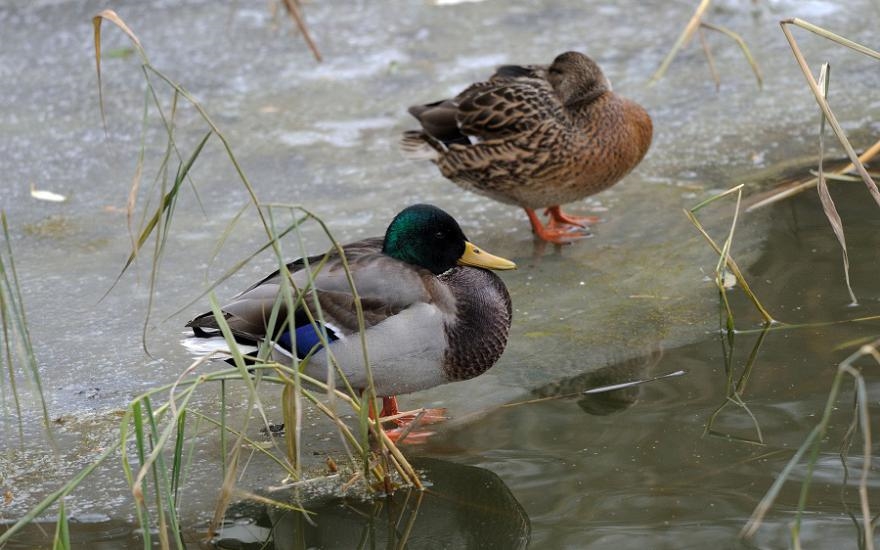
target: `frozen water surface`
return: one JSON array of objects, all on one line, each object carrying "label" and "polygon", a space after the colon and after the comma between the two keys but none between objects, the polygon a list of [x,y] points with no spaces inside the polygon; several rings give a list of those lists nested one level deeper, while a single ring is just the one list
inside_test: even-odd
[{"label": "frozen water surface", "polygon": [[[515,313],[510,345],[496,368],[479,378],[403,397],[403,406],[444,406],[453,418],[425,445],[407,452],[427,457],[425,472],[462,504],[420,516],[411,539],[466,546],[468,532],[508,549],[529,538],[539,548],[703,548],[720,541],[737,548],[736,536],[753,507],[820,415],[835,366],[853,349],[845,344],[877,334],[876,322],[769,334],[763,343],[746,398],[763,431],[764,447],[740,442],[754,436],[752,419],[740,409],[726,409],[714,427],[728,438],[703,434],[709,415],[724,401],[726,373],[718,335],[718,296],[709,278],[717,259],[681,211],[740,182],[753,194],[794,171],[804,174],[816,164],[818,112],[777,24],[795,15],[877,49],[877,3],[824,1],[718,2],[707,19],[741,34],[761,66],[765,86],[760,90],[738,47],[717,33],[707,34],[722,81],[717,91],[698,45],[685,48],[658,85],[645,85],[696,6],[696,2],[416,2],[305,2],[302,9],[326,61],[316,63],[282,11],[275,16],[264,3],[10,1],[0,6],[0,205],[9,219],[15,258],[59,449],[57,456],[45,442],[34,397],[25,387],[24,443],[14,421],[4,423],[0,489],[8,492],[0,516],[12,522],[115,441],[121,410],[140,392],[174,381],[192,360],[180,342],[185,321],[207,307],[207,299],[176,312],[264,241],[253,211],[245,213],[216,259],[211,255],[218,238],[248,199],[218,140],[212,137],[192,172],[196,192],[185,188],[178,202],[146,331],[150,265],[144,256],[105,298],[126,257],[129,244],[125,207],[142,137],[143,73],[122,32],[104,24],[105,136],[98,106],[90,17],[112,6],[136,32],[154,65],[194,95],[221,129],[262,202],[299,203],[322,217],[341,242],[381,233],[395,212],[414,201],[435,203],[457,216],[470,239],[521,267],[503,275],[513,297]],[[619,185],[570,209],[603,217],[592,238],[564,248],[536,246],[522,211],[462,192],[428,164],[404,160],[396,149],[400,131],[416,127],[405,108],[451,95],[504,62],[541,63],[570,48],[597,58],[618,92],[642,102],[654,119],[655,141],[645,161]],[[877,315],[878,210],[859,183],[836,190],[848,236],[859,308],[848,308],[837,245],[812,195],[741,217],[732,251],[758,293],[780,319],[794,323]],[[832,63],[831,105],[858,148],[865,148],[877,137],[877,63],[795,29],[810,64]],[[80,541],[136,539],[133,508],[121,469],[113,462],[66,500]],[[830,449],[802,536],[816,546],[856,547],[857,533],[839,498],[842,470]],[[213,508],[218,474],[216,431],[202,438],[185,486],[187,540],[196,540]],[[467,485],[446,482],[481,469],[498,505],[498,529],[470,531]],[[784,547],[799,485],[793,482],[755,541],[761,547]],[[325,527],[310,531],[290,518],[277,520],[317,547],[343,547],[351,534],[330,528],[341,516],[329,514]],[[165,135],[152,110],[145,135],[144,189],[150,187],[165,148]],[[586,388],[683,369],[689,374],[632,388],[599,401],[579,395]],[[182,101],[176,118],[178,146],[185,158],[208,128]],[[221,301],[273,268],[273,259],[264,255],[218,288]],[[719,239],[730,220],[732,201],[700,213]],[[253,467],[243,483],[254,490],[279,483],[275,471]],[[741,369],[757,336],[737,336],[732,369]],[[758,322],[739,290],[732,291],[742,329]],[[309,253],[322,252],[329,242],[313,224],[304,230]],[[69,197],[60,204],[31,199],[30,185]],[[316,432],[307,443],[325,451],[336,439]],[[574,396],[509,407],[503,404],[562,395]],[[36,530],[19,545],[44,544]],[[264,395],[272,413],[278,396],[275,389]],[[203,395],[200,402],[209,408],[217,395]],[[154,77],[167,109],[170,97]],[[831,156],[843,155],[829,138]],[[445,531],[461,538],[436,539]]]}]

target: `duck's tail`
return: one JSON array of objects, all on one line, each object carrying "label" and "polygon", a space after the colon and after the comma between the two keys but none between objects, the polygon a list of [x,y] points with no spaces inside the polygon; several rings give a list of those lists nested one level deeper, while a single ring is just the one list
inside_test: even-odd
[{"label": "duck's tail", "polygon": [[[205,332],[206,336],[190,335],[181,339],[180,342],[183,346],[191,355],[195,360],[209,355],[224,360],[231,358],[232,354],[229,350],[229,343],[221,336],[209,336]],[[255,345],[248,345],[236,343],[240,354],[248,356],[256,356],[259,348]]]},{"label": "duck's tail", "polygon": [[439,157],[440,153],[445,147],[442,142],[438,142],[426,134],[420,131],[405,131],[400,142],[400,147],[401,151],[406,158],[417,160],[427,160],[436,161]]}]

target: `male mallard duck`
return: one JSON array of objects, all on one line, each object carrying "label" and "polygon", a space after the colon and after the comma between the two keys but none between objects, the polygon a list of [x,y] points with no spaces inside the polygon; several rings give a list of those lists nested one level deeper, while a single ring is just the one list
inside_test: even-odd
[{"label": "male mallard duck", "polygon": [[[409,111],[421,124],[422,130],[405,132],[400,146],[407,156],[433,160],[444,176],[464,188],[508,204],[519,205],[525,209],[536,235],[547,241],[562,243],[585,236],[583,232],[571,232],[597,220],[593,217],[566,216],[560,209],[560,204],[576,201],[610,187],[634,168],[646,154],[652,140],[652,121],[641,106],[612,92],[610,83],[594,60],[576,51],[558,55],[550,66],[503,66],[487,81],[473,84],[454,98],[429,104],[410,107]],[[550,218],[547,228],[543,226],[534,210],[544,207]]]},{"label": "male mallard duck", "polygon": [[[365,324],[364,331],[376,395],[383,397],[383,417],[398,414],[395,396],[477,376],[495,365],[506,345],[512,314],[510,297],[501,279],[487,269],[514,269],[516,264],[484,252],[468,241],[457,222],[443,210],[431,205],[413,205],[400,212],[389,225],[384,237],[367,238],[342,247],[361,302]],[[253,285],[221,308],[231,331],[240,343],[253,344],[270,338],[279,354],[303,358],[312,353],[303,372],[319,380],[327,379],[327,353],[329,349],[353,388],[363,390],[367,384],[357,313],[341,257],[335,250],[306,259],[315,270],[323,260],[324,264],[313,276],[311,287],[303,258],[287,264],[294,287],[305,291],[310,310],[316,317],[319,304],[325,324],[316,327],[301,306],[293,314],[294,331],[281,321],[275,331],[266,327],[281,290],[279,270]],[[219,335],[218,323],[210,311],[187,323],[196,337],[213,337]],[[321,347],[319,332],[326,330],[327,350]],[[289,318],[282,301],[278,319]]]}]

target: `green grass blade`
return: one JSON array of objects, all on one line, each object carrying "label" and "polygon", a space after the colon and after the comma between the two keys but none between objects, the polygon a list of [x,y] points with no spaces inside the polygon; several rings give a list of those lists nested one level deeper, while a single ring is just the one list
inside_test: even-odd
[{"label": "green grass blade", "polygon": [[297,389],[295,384],[285,385],[282,391],[281,401],[282,405],[282,414],[285,425],[287,427],[286,448],[286,456],[292,467],[297,480],[301,477],[298,442],[295,436],[296,431],[300,423],[300,409],[297,397]]},{"label": "green grass blade", "polygon": [[110,292],[133,262],[146,241],[163,218],[172,208],[180,187],[193,163],[212,134],[210,130],[201,140],[187,162],[181,169],[171,190],[163,197],[162,204],[156,210],[146,225],[141,231],[134,246],[116,279],[105,295]]},{"label": "green grass blade", "polygon": [[226,391],[226,380],[220,380],[221,387],[220,392],[221,396],[220,407],[220,436],[221,462],[222,474],[224,478],[226,475],[226,458],[228,455],[228,443],[226,437],[227,428],[226,421],[227,416]]},{"label": "green grass blade", "polygon": [[206,281],[208,271],[216,259],[219,255],[222,248],[244,214],[252,205],[251,203],[245,203],[226,225],[223,231],[214,246],[209,256],[210,260],[206,269]]},{"label": "green grass blade", "polygon": [[[167,484],[160,482],[160,477],[165,473],[163,456],[164,446],[156,442],[158,429],[155,421],[156,417],[152,409],[150,398],[145,398],[143,402],[146,416],[149,421],[150,430],[148,437],[152,449],[150,456],[145,463],[141,465],[139,474],[149,471],[153,478],[154,494],[153,494],[158,522],[158,533],[160,546],[164,550],[170,548],[168,533],[167,516],[172,513],[163,506],[163,495],[167,490]],[[155,459],[151,459],[158,450],[158,455]]]},{"label": "green grass blade", "polygon": [[[2,322],[5,365],[7,369],[10,389],[14,403],[15,415],[17,421],[19,440],[24,442],[23,415],[16,379],[16,356],[13,328],[11,306],[7,290],[8,284],[0,285],[0,322]],[[6,406],[6,398],[5,385],[0,385],[0,389],[3,389],[3,399],[4,409]],[[3,274],[2,256],[0,258],[0,274]],[[4,420],[9,416],[5,413]]]},{"label": "green grass blade", "polygon": [[179,493],[181,476],[183,467],[183,447],[185,439],[186,411],[184,408],[181,412],[177,420],[177,431],[175,439],[175,443],[172,466],[171,491],[175,507],[179,507],[180,497]]},{"label": "green grass blade", "polygon": [[[21,409],[18,395],[15,389],[13,351],[13,340],[19,341],[21,348],[21,358],[39,397],[44,426],[50,444],[55,448],[56,444],[51,428],[51,423],[44,395],[42,383],[29,329],[20,282],[16,271],[8,224],[5,211],[0,211],[0,224],[2,228],[6,252],[6,261],[0,253],[0,314],[3,324],[4,344],[8,365],[10,379],[19,419],[21,419]],[[22,428],[19,424],[19,434],[23,436]]]},{"label": "green grass blade", "polygon": [[219,421],[197,411],[190,412],[198,418],[216,426],[220,431],[226,431],[236,437],[240,437],[243,442],[252,448],[257,452],[262,454],[271,460],[280,467],[293,476],[293,472],[285,461],[268,450],[259,442],[247,437],[245,433],[223,424]]},{"label": "green grass blade", "polygon": [[225,272],[203,291],[194,298],[172,313],[166,320],[176,316],[182,313],[187,309],[206,298],[212,291],[235,274],[242,268],[250,263],[259,255],[269,249],[276,249],[278,245],[277,239],[281,239],[291,232],[296,230],[296,224],[292,224],[274,238],[270,235],[269,240],[248,256],[235,264]]},{"label": "green grass blade", "polygon": [[59,501],[58,519],[56,525],[56,529],[53,542],[53,550],[70,550],[71,546],[69,528],[69,524],[66,512],[63,497]]}]

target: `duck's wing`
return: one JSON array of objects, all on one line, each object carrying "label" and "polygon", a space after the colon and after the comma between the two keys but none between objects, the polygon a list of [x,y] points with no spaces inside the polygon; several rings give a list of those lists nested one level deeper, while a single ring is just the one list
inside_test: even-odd
[{"label": "duck's wing", "polygon": [[[365,327],[371,327],[420,301],[431,301],[431,273],[381,254],[381,239],[370,239],[344,247],[352,279],[360,297]],[[360,326],[355,301],[345,269],[338,254],[308,257],[311,275],[304,269],[305,262],[301,259],[288,264],[292,282],[298,290],[292,297],[294,308],[292,319],[296,328],[311,325],[311,318],[319,318],[319,310],[326,326],[336,334],[345,335],[357,332]],[[289,329],[287,303],[278,300],[282,289],[281,272],[276,272],[252,286],[221,307],[226,321],[236,339],[242,342],[254,343],[268,336],[276,337]],[[213,336],[219,333],[218,323],[211,312],[205,312],[188,323],[196,336]],[[272,310],[278,307],[275,328],[270,327]]]},{"label": "duck's wing", "polygon": [[[362,306],[365,326],[369,328],[416,304],[433,302],[436,298],[434,276],[427,270],[395,259],[380,253],[361,256],[349,261],[349,270]],[[310,293],[312,312],[316,311],[315,305],[320,306],[327,323],[346,334],[356,333],[360,329],[354,295],[344,268],[340,265],[332,265],[314,277],[314,285]]]},{"label": "duck's wing", "polygon": [[538,77],[539,68],[516,66],[504,66],[488,81],[473,84],[454,98],[410,107],[409,111],[422,125],[422,131],[404,137],[416,140],[404,150],[419,150],[418,143],[425,139],[434,144],[434,148],[442,151],[452,145],[470,145],[483,141],[506,138],[525,133],[550,120],[565,121],[562,106],[549,83],[544,79]]},{"label": "duck's wing", "polygon": [[479,141],[508,138],[520,134],[526,133],[549,120],[563,120],[562,106],[550,84],[545,80],[538,78],[516,78],[500,77],[486,82],[474,84],[459,95],[456,99],[458,107],[457,119],[460,132]]},{"label": "duck's wing", "polygon": [[490,139],[503,138],[529,131],[548,117],[560,116],[561,107],[551,86],[547,80],[547,65],[503,65],[486,81],[473,84],[454,98],[442,100],[422,105],[411,106],[407,111],[418,120],[422,128],[422,132],[409,132],[404,135],[403,148],[410,156],[437,158],[430,150],[424,151],[421,145],[426,142],[438,151],[444,151],[451,145],[469,145]]},{"label": "duck's wing", "polygon": [[[286,264],[287,271],[292,275],[301,272],[308,266],[310,270],[317,271],[325,264],[330,266],[342,262],[337,249],[331,249],[327,253],[296,259]],[[371,237],[342,246],[347,261],[353,261],[362,256],[379,253],[382,249],[383,237]],[[262,285],[273,283],[277,284],[281,276],[281,270],[278,269],[250,286],[240,293],[237,297],[242,295]]]}]

